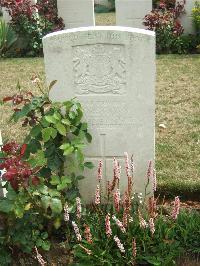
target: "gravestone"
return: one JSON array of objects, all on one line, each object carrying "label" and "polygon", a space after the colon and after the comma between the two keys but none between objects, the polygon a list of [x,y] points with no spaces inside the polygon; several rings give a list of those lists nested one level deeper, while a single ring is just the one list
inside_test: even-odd
[{"label": "gravestone", "polygon": [[193,7],[194,8],[196,0],[186,0],[185,7],[185,13],[180,16],[180,21],[183,26],[184,30],[184,34],[194,34],[195,32],[195,28],[193,24],[192,11]]},{"label": "gravestone", "polygon": [[7,23],[9,23],[11,21],[11,17],[8,12],[6,8],[3,7],[2,10],[3,16],[3,20]]},{"label": "gravestone", "polygon": [[116,25],[119,26],[133,27],[138,28],[143,28],[144,30],[145,26],[143,24],[143,20],[146,14],[152,10],[152,0],[117,0],[115,1],[116,9]]},{"label": "gravestone", "polygon": [[[124,171],[124,151],[134,155],[134,159],[136,167],[134,186],[135,191],[144,192],[146,181],[145,177],[147,166],[147,162],[154,159],[154,96],[155,74],[155,34],[151,31],[139,29],[120,27],[89,27],[87,28],[72,29],[50,34],[43,38],[45,66],[47,81],[49,83],[53,80],[58,80],[57,84],[51,91],[50,97],[55,101],[62,101],[76,97],[81,103],[83,107],[86,120],[93,137],[93,141],[85,151],[86,156],[88,160],[93,162],[97,167],[99,159],[103,159],[104,165],[104,190],[108,180],[112,179],[112,159],[114,155],[118,159]],[[86,202],[90,202],[93,198],[96,185],[96,178],[97,174],[96,169],[86,172],[86,178],[80,183],[80,190],[82,195]],[[123,191],[127,184],[125,175],[122,172],[121,187]]]},{"label": "gravestone", "polygon": [[79,27],[90,26],[94,26],[95,24],[94,11],[94,0],[57,0],[58,15],[64,20],[65,28],[67,29]]}]

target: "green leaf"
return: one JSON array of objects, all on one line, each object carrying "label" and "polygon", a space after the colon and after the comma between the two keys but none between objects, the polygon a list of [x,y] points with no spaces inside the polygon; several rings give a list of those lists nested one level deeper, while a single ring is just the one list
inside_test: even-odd
[{"label": "green leaf", "polygon": [[61,184],[60,183],[60,177],[58,176],[52,176],[51,179],[50,184],[55,185]]},{"label": "green leaf", "polygon": [[71,177],[67,176],[62,176],[61,179],[62,184],[63,183],[70,184],[72,181]]},{"label": "green leaf", "polygon": [[57,130],[53,128],[51,128],[51,136],[54,140],[56,138],[57,134]]},{"label": "green leaf", "polygon": [[56,218],[56,220],[54,222],[54,227],[57,229],[59,229],[61,225],[61,219],[60,218]]},{"label": "green leaf", "polygon": [[66,156],[70,154],[74,151],[74,147],[72,146],[68,147],[70,148],[65,149],[63,155]]},{"label": "green leaf", "polygon": [[59,147],[62,151],[63,150],[68,149],[71,145],[69,143],[65,143]]},{"label": "green leaf", "polygon": [[49,141],[51,137],[52,132],[51,127],[46,128],[42,129],[42,137],[44,141],[45,142]]},{"label": "green leaf", "polygon": [[61,135],[66,136],[66,132],[67,134],[65,126],[60,123],[58,123],[57,125],[56,123],[56,128]]},{"label": "green leaf", "polygon": [[59,214],[61,213],[63,208],[62,205],[61,200],[57,198],[52,198],[51,200],[50,207],[52,211],[53,214]]},{"label": "green leaf", "polygon": [[66,183],[61,183],[63,184],[60,184],[57,186],[57,190],[60,191],[61,191],[67,188],[68,186],[68,184]]},{"label": "green leaf", "polygon": [[57,191],[57,187],[55,191],[55,189],[49,189],[49,195],[52,197],[61,197],[61,195],[59,191]]},{"label": "green leaf", "polygon": [[90,135],[87,131],[85,134],[86,140],[87,138],[88,143],[91,143],[92,142],[92,138],[91,133]]},{"label": "green leaf", "polygon": [[88,125],[86,124],[88,123],[82,123],[81,128],[81,130],[87,130]]},{"label": "green leaf", "polygon": [[55,112],[53,115],[53,116],[56,120],[60,121],[62,117],[61,116],[59,112]]},{"label": "green leaf", "polygon": [[51,197],[49,196],[43,196],[42,198],[41,196],[41,201],[44,208],[46,210],[50,207],[51,203]]},{"label": "green leaf", "polygon": [[14,205],[12,201],[5,199],[1,199],[0,202],[0,212],[7,213],[11,212],[12,210],[13,212],[14,206]]},{"label": "green leaf", "polygon": [[42,150],[38,150],[34,157],[30,158],[28,161],[30,165],[34,168],[34,167],[38,167],[46,165],[47,161],[47,159],[46,159],[43,151]]},{"label": "green leaf", "polygon": [[79,149],[75,151],[75,153],[76,159],[77,159],[79,163],[83,163],[84,160],[84,156],[81,150]]},{"label": "green leaf", "polygon": [[93,163],[91,162],[85,162],[84,165],[86,168],[93,169],[94,167]]},{"label": "green leaf", "polygon": [[34,126],[31,130],[30,133],[30,134],[32,137],[36,137],[41,133],[42,127],[39,125]]},{"label": "green leaf", "polygon": [[63,119],[61,120],[62,124],[64,124],[70,126],[71,124],[71,122],[67,119]]},{"label": "green leaf", "polygon": [[41,145],[39,141],[35,139],[31,139],[27,147],[27,152],[34,154],[40,149],[41,149]]},{"label": "green leaf", "polygon": [[41,121],[40,121],[43,127],[49,127],[50,123],[46,121],[48,120],[45,119],[45,117],[42,117]]},{"label": "green leaf", "polygon": [[56,124],[58,122],[56,118],[53,116],[48,115],[43,118],[45,118],[47,122],[54,124]]}]

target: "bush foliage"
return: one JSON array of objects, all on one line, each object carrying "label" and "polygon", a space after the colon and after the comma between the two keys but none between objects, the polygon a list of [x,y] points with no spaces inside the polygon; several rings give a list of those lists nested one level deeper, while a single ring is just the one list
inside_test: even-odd
[{"label": "bush foliage", "polygon": [[17,53],[20,55],[30,55],[34,56],[42,54],[42,37],[51,32],[63,29],[64,25],[62,19],[58,17],[57,13],[56,0],[39,0],[36,5],[32,5],[30,0],[17,1],[13,0],[1,0],[1,6],[6,8],[10,16],[11,16],[11,20],[10,24],[18,36],[19,38],[23,40],[23,47],[17,47]]},{"label": "bush foliage", "polygon": [[[185,35],[183,26],[182,26],[179,18],[185,12],[184,8],[185,0],[177,2],[174,0],[162,0],[154,1],[154,9],[150,13],[145,16],[144,20],[144,24],[147,29],[156,31],[156,47],[157,53],[176,53],[180,54],[185,53],[193,53],[198,52],[199,38],[198,34],[196,35]],[[198,33],[198,7],[196,6],[193,10],[193,16],[195,25]]]}]

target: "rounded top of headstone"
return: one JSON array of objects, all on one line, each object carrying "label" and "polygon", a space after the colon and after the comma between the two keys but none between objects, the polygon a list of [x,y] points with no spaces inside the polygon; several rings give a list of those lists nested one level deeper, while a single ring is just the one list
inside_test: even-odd
[{"label": "rounded top of headstone", "polygon": [[45,39],[51,37],[57,36],[62,34],[73,33],[81,32],[94,31],[111,31],[122,32],[135,33],[152,36],[155,36],[155,32],[153,31],[136,28],[129,27],[115,26],[93,26],[89,27],[82,27],[69,29],[56,32],[51,33],[46,35],[43,39]]}]

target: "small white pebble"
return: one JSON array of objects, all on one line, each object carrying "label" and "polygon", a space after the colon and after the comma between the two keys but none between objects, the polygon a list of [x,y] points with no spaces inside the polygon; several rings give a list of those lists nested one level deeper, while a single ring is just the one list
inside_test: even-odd
[{"label": "small white pebble", "polygon": [[159,124],[159,128],[166,129],[167,128],[165,124],[161,123],[163,124]]}]

